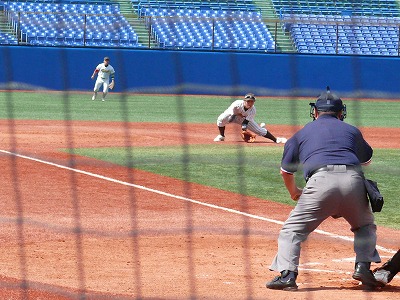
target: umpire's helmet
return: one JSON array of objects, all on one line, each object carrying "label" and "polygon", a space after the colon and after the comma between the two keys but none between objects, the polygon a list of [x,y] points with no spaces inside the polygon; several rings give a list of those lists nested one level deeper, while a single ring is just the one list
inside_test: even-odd
[{"label": "umpire's helmet", "polygon": [[320,94],[318,98],[315,103],[310,103],[311,106],[310,111],[310,115],[314,120],[315,118],[315,111],[313,110],[317,109],[320,112],[338,112],[342,111],[342,116],[341,120],[343,120],[346,116],[347,115],[346,106],[339,97],[335,94],[331,92],[329,86],[328,86],[326,91]]}]

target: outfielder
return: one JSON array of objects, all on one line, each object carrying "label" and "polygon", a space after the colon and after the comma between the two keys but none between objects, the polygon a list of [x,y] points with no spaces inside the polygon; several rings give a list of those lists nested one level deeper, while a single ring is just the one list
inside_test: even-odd
[{"label": "outfielder", "polygon": [[[278,237],[278,251],[269,269],[281,273],[266,285],[267,289],[292,290],[297,289],[296,280],[298,273],[301,245],[314,230],[325,220],[331,216],[335,218],[343,217],[349,224],[354,235],[355,269],[352,277],[370,287],[383,286],[375,279],[370,267],[371,262],[381,262],[380,257],[376,249],[376,227],[373,214],[367,198],[361,166],[369,164],[373,154],[373,150],[363,137],[359,129],[342,121],[346,116],[346,108],[341,99],[328,90],[322,93],[315,103],[310,103],[311,115],[314,121],[307,124],[290,138],[285,145],[281,165],[281,174],[285,185],[292,199],[298,202],[283,225]],[[293,174],[298,170],[301,165],[307,185],[302,189],[298,188]]]},{"label": "outfielder", "polygon": [[[93,80],[97,72],[98,74],[94,87],[94,93],[91,100],[95,100],[98,92],[101,86],[103,86],[102,102],[106,100],[105,99],[108,93],[108,89],[113,89],[115,84],[114,80],[115,72],[114,68],[109,64],[109,57],[105,57],[103,63],[98,64],[93,73],[91,77]],[[111,84],[110,81],[110,77],[111,79]]]},{"label": "outfielder", "polygon": [[[242,137],[245,141],[250,142],[254,141],[256,135],[262,136],[271,140],[276,143],[285,143],[287,138],[280,137],[276,137],[270,133],[267,129],[260,125],[254,120],[256,113],[256,108],[254,104],[256,100],[254,94],[249,93],[245,95],[244,100],[236,100],[218,117],[217,121],[217,125],[219,130],[219,135],[213,140],[216,142],[220,142],[225,140],[225,126],[230,123],[236,123],[241,125],[242,133]],[[246,140],[246,136],[250,137],[250,139]]]}]

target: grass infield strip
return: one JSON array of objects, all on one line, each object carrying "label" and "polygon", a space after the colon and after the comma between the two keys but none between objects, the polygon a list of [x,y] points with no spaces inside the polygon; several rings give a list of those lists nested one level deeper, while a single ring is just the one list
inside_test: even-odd
[{"label": "grass infield strip", "polygon": [[[135,168],[183,180],[234,192],[291,205],[295,205],[285,188],[279,172],[280,161],[283,148],[273,147],[242,147],[240,151],[241,157],[239,162],[238,147],[218,144],[218,149],[213,145],[192,145],[187,148],[177,147],[137,147],[128,149],[116,148],[88,149],[76,149],[74,153],[125,166],[131,166]],[[382,212],[374,214],[379,225],[400,229],[400,215],[397,210],[400,204],[399,192],[397,187],[400,167],[400,151],[393,149],[375,149],[374,162],[366,170],[366,175],[378,182],[380,190],[384,196],[385,202]],[[297,176],[298,186],[304,186],[305,183],[301,176]]]}]

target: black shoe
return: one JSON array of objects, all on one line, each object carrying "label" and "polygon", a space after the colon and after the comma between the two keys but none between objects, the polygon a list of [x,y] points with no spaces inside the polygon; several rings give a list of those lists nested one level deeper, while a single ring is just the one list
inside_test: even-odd
[{"label": "black shoe", "polygon": [[[283,271],[281,275],[282,276],[277,276],[271,281],[266,284],[266,287],[270,289],[282,290],[289,291],[297,290],[298,288],[296,281],[297,273],[290,271]],[[290,274],[292,276],[287,276]]]},{"label": "black shoe", "polygon": [[356,264],[355,270],[352,276],[353,279],[360,281],[366,286],[375,288],[376,287],[382,287],[383,285],[375,279],[375,278],[372,272],[369,268],[370,264],[371,263],[360,262]]}]

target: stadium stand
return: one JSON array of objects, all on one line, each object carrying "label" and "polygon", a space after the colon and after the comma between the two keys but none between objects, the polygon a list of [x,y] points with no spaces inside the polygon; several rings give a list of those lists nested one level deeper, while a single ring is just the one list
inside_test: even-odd
[{"label": "stadium stand", "polygon": [[80,46],[111,47],[136,47],[140,46],[135,32],[125,18],[121,15],[118,4],[113,4],[109,2],[105,2],[101,4],[74,3],[68,2],[64,3],[47,1],[49,2],[5,2],[4,9],[7,17],[14,29],[19,35],[20,43],[32,45],[51,46],[67,46],[71,47]]},{"label": "stadium stand", "polygon": [[399,30],[400,20],[397,2],[389,0],[383,1],[378,0],[362,1],[306,1],[272,0],[278,14],[283,21],[284,29],[290,33],[298,53],[340,54],[399,56]]},{"label": "stadium stand", "polygon": [[[345,54],[399,56],[399,37],[400,13],[397,0],[344,0],[340,1],[326,0],[270,0],[271,6],[281,21],[282,30],[292,43],[297,53],[326,54]],[[198,0],[190,1],[168,0],[126,0],[138,20],[142,20],[141,25],[147,34],[150,48],[150,38],[155,48],[174,49],[254,51],[269,52],[277,52],[276,31],[272,34],[266,25],[256,1],[248,0]],[[1,2],[6,18],[13,28],[14,34],[0,31],[0,45],[9,44],[78,47],[84,46],[103,47],[144,47],[139,41],[138,35],[120,10],[120,3],[107,0],[63,0],[15,0]]]},{"label": "stadium stand", "polygon": [[148,27],[158,44],[162,48],[170,48],[208,50],[212,49],[227,50],[238,50],[261,51],[268,52],[275,51],[275,42],[270,32],[262,20],[261,13],[252,2],[247,0],[226,1],[158,1],[148,0],[146,1],[132,1],[132,6],[140,16],[146,19],[146,23]]}]

